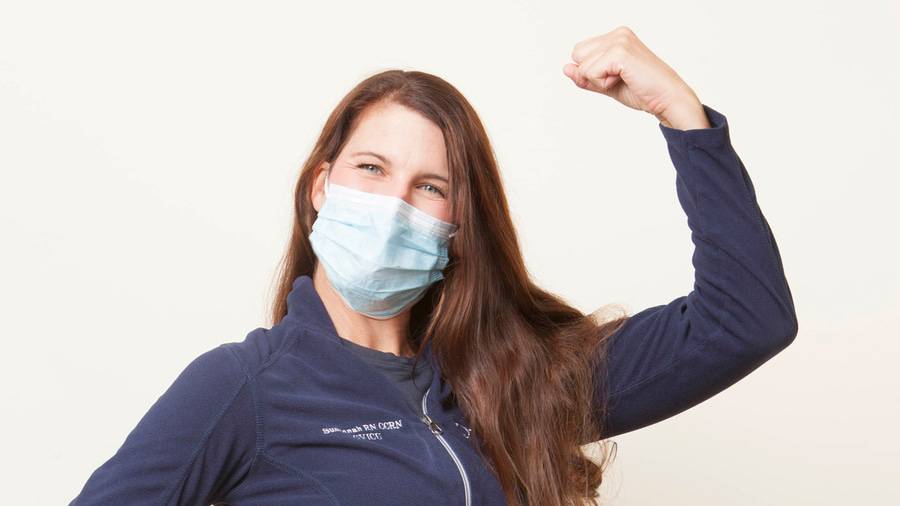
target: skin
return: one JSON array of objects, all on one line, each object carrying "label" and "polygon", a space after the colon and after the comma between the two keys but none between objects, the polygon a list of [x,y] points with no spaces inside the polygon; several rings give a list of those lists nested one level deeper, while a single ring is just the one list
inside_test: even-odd
[{"label": "skin", "polygon": [[[361,190],[395,196],[444,221],[450,221],[449,184],[426,174],[430,173],[449,178],[443,135],[439,127],[415,111],[393,103],[374,105],[363,113],[358,126],[335,161],[330,177],[333,182]],[[649,113],[667,127],[684,130],[711,128],[698,96],[672,69],[641,42],[629,27],[620,26],[609,32],[577,42],[571,54],[573,62],[564,64],[562,71],[577,87],[608,96],[631,108]],[[333,289],[323,269],[317,265],[313,276],[314,286],[322,299],[339,335],[361,345],[402,356],[411,356],[413,352],[408,341],[409,309],[388,320],[373,319],[348,307]],[[323,163],[312,190],[312,199],[317,212],[324,202],[324,170],[328,165]],[[388,161],[369,155],[353,155],[360,151],[371,151],[384,155]]]},{"label": "skin", "polygon": [[[357,126],[334,162],[329,178],[330,182],[364,191],[399,197],[419,209],[443,221],[450,222],[449,174],[443,133],[438,126],[414,110],[394,103],[381,103],[372,106],[362,113]],[[313,276],[313,282],[339,335],[360,345],[401,356],[411,356],[414,352],[408,341],[410,308],[392,318],[383,320],[374,319],[347,306],[333,288],[323,268],[317,263]],[[325,200],[324,188],[327,163],[321,166],[313,187],[312,199],[315,210],[320,210]],[[356,155],[364,150],[383,155],[387,161],[370,154]]]},{"label": "skin", "polygon": [[666,127],[684,130],[711,128],[698,96],[680,77],[676,72],[646,47],[629,27],[620,26],[609,32],[577,42],[571,54],[573,62],[565,64],[562,70],[578,87],[608,96],[629,107],[652,114]]}]

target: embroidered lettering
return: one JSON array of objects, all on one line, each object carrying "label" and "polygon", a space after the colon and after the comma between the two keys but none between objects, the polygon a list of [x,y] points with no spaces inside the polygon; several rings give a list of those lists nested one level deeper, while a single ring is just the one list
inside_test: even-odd
[{"label": "embroidered lettering", "polygon": [[346,428],[334,427],[322,427],[321,429],[323,434],[331,434],[337,432],[351,435],[354,438],[365,440],[379,440],[383,439],[381,431],[398,430],[403,427],[403,419],[397,419],[370,423],[365,423]]}]

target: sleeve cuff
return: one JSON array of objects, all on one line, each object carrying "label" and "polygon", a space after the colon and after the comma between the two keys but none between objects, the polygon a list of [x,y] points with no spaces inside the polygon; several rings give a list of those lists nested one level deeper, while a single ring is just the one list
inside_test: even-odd
[{"label": "sleeve cuff", "polygon": [[703,109],[711,126],[708,128],[703,128],[683,130],[668,127],[659,122],[658,125],[666,141],[671,144],[691,144],[701,146],[713,146],[730,143],[730,139],[727,118],[722,114],[706,104],[702,104]]}]

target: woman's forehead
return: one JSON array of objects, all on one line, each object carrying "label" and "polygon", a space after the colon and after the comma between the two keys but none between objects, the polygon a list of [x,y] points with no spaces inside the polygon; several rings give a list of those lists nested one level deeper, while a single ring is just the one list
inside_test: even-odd
[{"label": "woman's forehead", "polygon": [[345,147],[346,156],[372,156],[375,152],[384,163],[394,167],[407,167],[446,175],[448,171],[445,144],[442,130],[434,123],[416,111],[397,104],[388,104],[370,107],[363,112]]}]

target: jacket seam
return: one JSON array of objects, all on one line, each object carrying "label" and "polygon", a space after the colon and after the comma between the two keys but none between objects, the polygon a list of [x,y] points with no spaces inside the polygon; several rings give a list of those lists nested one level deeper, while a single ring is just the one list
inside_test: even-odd
[{"label": "jacket seam", "polygon": [[256,376],[276,362],[290,349],[297,345],[300,337],[304,335],[307,331],[307,326],[302,324],[295,327],[295,332],[292,332],[290,337],[276,350],[272,353],[262,362],[254,373],[254,376]]},{"label": "jacket seam", "polygon": [[248,368],[237,352],[234,350],[234,346],[229,346],[228,349],[238,362],[245,375],[250,390],[253,406],[255,426],[255,450],[247,468],[247,473],[235,487],[224,493],[229,494],[233,493],[242,487],[246,483],[248,478],[257,462],[258,458],[264,447],[264,438],[262,414],[258,394],[257,387],[256,376],[251,374]]},{"label": "jacket seam", "polygon": [[[235,390],[230,399],[222,408],[216,416],[212,424],[208,427],[200,441],[197,445],[187,463],[185,463],[179,479],[173,485],[170,491],[165,497],[164,504],[168,504],[177,490],[179,486],[183,484],[193,464],[199,455],[201,450],[207,445],[211,436],[227,411],[231,408],[243,389],[249,383],[246,374],[245,377]],[[242,364],[238,360],[238,365],[243,370]],[[230,352],[230,356],[234,357]]]},{"label": "jacket seam", "polygon": [[[262,413],[257,389],[256,374],[251,374],[243,360],[233,348],[229,346],[229,350],[238,362],[245,375],[247,383],[250,385],[251,395],[255,420],[255,430],[256,448],[257,452],[264,450],[264,434]],[[257,457],[255,453],[254,459]],[[251,460],[251,467],[253,463]]]},{"label": "jacket seam", "polygon": [[[789,297],[790,291],[788,287],[782,261],[776,251],[775,240],[770,228],[765,222],[764,215],[759,204],[757,195],[746,167],[734,149],[730,141],[727,144],[729,155],[736,164],[738,171],[737,177],[739,178],[742,195],[751,208],[755,223],[765,244],[767,258],[776,267],[781,278],[778,283],[780,288],[784,290],[784,296]],[[704,148],[705,146],[688,142],[687,157],[691,165],[696,164],[692,155],[692,149],[707,152]],[[779,298],[777,294],[773,293],[772,287],[754,275],[764,289],[778,302]],[[713,243],[720,255],[731,256],[728,252],[724,251]],[[796,315],[790,315],[793,325],[796,325]]]},{"label": "jacket seam", "polygon": [[[248,467],[247,476],[251,473],[253,468],[260,459],[259,457],[266,454],[265,443],[264,417],[262,413],[261,402],[259,395],[257,378],[259,374],[278,361],[287,351],[297,344],[298,338],[305,329],[304,327],[298,327],[298,331],[293,333],[282,345],[262,361],[255,371],[251,371],[249,367],[234,349],[231,343],[227,343],[227,347],[245,375],[246,381],[250,388],[255,420],[255,450]],[[237,486],[226,493],[230,494],[234,493],[245,485],[246,481],[241,481]]]},{"label": "jacket seam", "polygon": [[[712,316],[716,323],[715,330],[708,336],[701,338],[692,346],[685,351],[680,351],[672,361],[668,365],[643,379],[624,388],[615,392],[609,394],[609,400],[642,386],[649,382],[670,371],[677,365],[681,363],[685,356],[689,355],[704,348],[717,339],[721,338],[725,331],[725,324]],[[691,193],[695,195],[695,204],[698,214],[702,214],[702,199],[700,193],[691,189]],[[712,247],[720,261],[724,252],[714,241],[710,240],[709,243]],[[689,164],[694,166],[695,162],[690,153],[691,151],[692,143],[687,141],[686,157]],[[726,302],[723,301],[717,305],[717,309],[727,318]],[[683,296],[686,302],[690,294]],[[703,220],[701,226],[705,227],[705,220]],[[696,287],[690,291],[696,293]],[[730,299],[732,295],[726,294]]]},{"label": "jacket seam", "polygon": [[[308,325],[301,324],[296,327],[296,330],[290,338],[285,340],[285,343],[277,350],[270,355],[260,366],[254,374],[254,377],[259,375],[261,372],[274,365],[286,355],[288,351],[299,344],[299,339],[306,335],[311,331]],[[277,459],[269,454],[263,444],[258,450],[256,455],[261,457],[274,465],[283,467],[291,472],[310,479],[331,498],[335,505],[339,505],[338,501],[331,493],[321,482],[310,475],[307,472],[289,465]]]},{"label": "jacket seam", "polygon": [[323,494],[327,496],[335,506],[339,506],[339,503],[335,496],[317,479],[308,473],[283,462],[266,452],[261,452],[262,458],[283,471],[296,475],[296,477],[309,480],[317,486]]},{"label": "jacket seam", "polygon": [[609,399],[611,400],[644,385],[649,382],[668,372],[683,361],[683,355],[688,355],[700,349],[705,347],[722,333],[724,328],[720,325],[716,327],[716,331],[712,333],[710,338],[699,340],[685,352],[679,353],[679,356],[663,368],[639,381],[619,390],[609,394]]},{"label": "jacket seam", "polygon": [[[247,473],[236,486],[224,493],[222,498],[224,502],[222,502],[223,506],[227,506],[229,504],[226,499],[230,496],[239,492],[248,482],[248,476],[252,473],[253,469],[259,461],[258,457],[263,451],[257,448],[252,458]],[[217,506],[215,503],[213,506]]]}]

